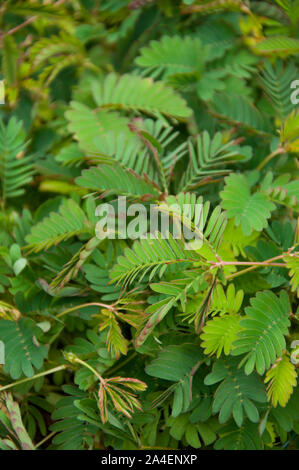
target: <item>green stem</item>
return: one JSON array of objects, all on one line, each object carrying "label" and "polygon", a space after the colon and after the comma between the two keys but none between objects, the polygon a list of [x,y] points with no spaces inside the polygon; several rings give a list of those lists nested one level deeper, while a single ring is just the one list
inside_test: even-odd
[{"label": "green stem", "polygon": [[286,264],[282,263],[274,263],[268,262],[270,263],[258,262],[244,262],[238,261],[240,262],[229,261],[227,262],[224,261],[220,262],[209,262],[214,266],[212,267],[227,266],[233,265],[231,266],[268,266],[283,267],[287,267]]},{"label": "green stem", "polygon": [[98,378],[103,385],[105,385],[105,381],[102,377],[94,368],[84,361],[76,357],[75,362],[78,363],[79,363],[90,370],[91,371],[92,371],[94,375]]},{"label": "green stem", "polygon": [[114,306],[102,303],[95,302],[91,302],[91,303],[82,304],[68,309],[64,311],[59,313],[56,317],[57,318],[61,317],[67,314],[77,310],[81,308],[89,307],[90,306],[97,306],[109,309],[110,310],[115,310]]},{"label": "green stem", "polygon": [[253,270],[254,270],[260,266],[254,265],[256,266],[251,266],[247,268],[232,274],[231,275],[226,277],[227,280],[229,280],[242,275]]},{"label": "green stem", "polygon": [[257,170],[261,170],[270,160],[276,156],[281,154],[285,152],[285,151],[282,147],[278,147],[276,150],[271,153],[257,166]]},{"label": "green stem", "polygon": [[42,440],[37,444],[36,445],[35,447],[36,449],[41,446],[55,435],[57,431],[54,431],[51,433]]},{"label": "green stem", "polygon": [[37,374],[31,377],[19,380],[15,382],[2,387],[0,387],[0,392],[16,386],[41,377],[54,373],[58,371],[64,370],[69,366],[65,365],[60,365],[62,366],[59,366]]},{"label": "green stem", "polygon": [[[227,280],[237,277],[255,269],[262,266],[275,266],[280,267],[287,268],[287,265],[283,263],[275,263],[271,262],[276,260],[281,259],[288,254],[289,254],[294,250],[295,246],[292,246],[287,252],[277,256],[269,259],[262,262],[252,262],[254,263],[239,262],[233,263],[236,265],[246,265],[251,266],[243,270],[236,273],[234,273],[227,277]],[[228,263],[221,261],[216,264],[220,266]]]}]

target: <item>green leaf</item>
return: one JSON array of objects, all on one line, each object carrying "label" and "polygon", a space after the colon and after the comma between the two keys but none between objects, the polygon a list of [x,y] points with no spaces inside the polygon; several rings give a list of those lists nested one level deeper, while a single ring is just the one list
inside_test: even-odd
[{"label": "green leaf", "polygon": [[220,429],[220,439],[216,443],[214,447],[217,450],[263,450],[263,443],[258,431],[258,426],[246,420],[242,427],[237,427],[233,422]]},{"label": "green leaf", "polygon": [[238,174],[233,174],[225,178],[225,185],[224,189],[220,194],[223,202],[222,203],[223,208],[227,210],[227,218],[234,218],[236,227],[237,226],[241,225],[243,232],[247,236],[251,234],[253,230],[262,231],[267,225],[267,220],[270,218],[271,212],[275,209],[275,205],[267,199],[263,192],[259,191],[251,194],[249,182],[244,175]]},{"label": "green leaf", "polygon": [[34,374],[34,369],[39,369],[43,366],[43,361],[47,356],[47,348],[43,345],[39,345],[37,340],[41,335],[41,331],[35,323],[34,321],[28,318],[21,318],[17,321],[1,320],[0,323],[0,336],[5,346],[5,362],[4,369],[13,379],[17,379],[23,374],[27,377],[32,377]]},{"label": "green leaf", "polygon": [[61,205],[58,213],[50,212],[50,216],[45,218],[31,229],[31,233],[27,235],[26,240],[29,244],[26,248],[30,248],[34,251],[37,252],[50,247],[81,233],[90,231],[89,225],[86,216],[80,207],[71,199],[64,201]]},{"label": "green leaf", "polygon": [[254,52],[263,55],[282,54],[295,54],[299,52],[299,40],[293,38],[282,36],[274,36],[267,38],[260,41],[254,45]]},{"label": "green leaf", "polygon": [[205,385],[210,385],[221,382],[214,397],[213,406],[213,411],[219,414],[219,422],[225,424],[232,415],[238,427],[242,426],[245,413],[251,422],[258,422],[259,414],[254,402],[264,403],[266,400],[266,394],[262,383],[256,374],[252,374],[248,377],[242,369],[238,368],[238,359],[224,358],[226,359],[219,359],[213,366],[212,372],[205,377]]},{"label": "green leaf", "polygon": [[168,265],[173,264],[178,264],[195,261],[199,259],[199,255],[190,250],[185,250],[184,246],[181,240],[174,238],[170,233],[168,239],[162,237],[161,233],[156,233],[135,242],[132,248],[126,248],[123,256],[118,257],[117,261],[110,274],[111,279],[115,282],[129,283],[133,282],[136,277],[141,281],[146,274],[150,274],[150,280],[157,274],[161,279]]},{"label": "green leaf", "polygon": [[225,175],[231,171],[225,166],[239,162],[246,161],[251,157],[251,147],[240,147],[233,142],[234,141],[223,143],[223,134],[219,132],[214,135],[212,139],[207,131],[205,131],[198,136],[194,146],[190,140],[189,143],[189,156],[190,160],[189,165],[181,180],[180,189],[182,192],[186,192],[194,187],[204,179],[207,178],[210,180],[217,177]]},{"label": "green leaf", "polygon": [[284,290],[281,293],[279,298],[271,291],[258,292],[255,297],[250,300],[251,306],[245,309],[246,315],[241,321],[240,324],[243,329],[238,334],[238,338],[233,345],[232,355],[237,356],[245,354],[245,357],[241,360],[240,366],[245,364],[245,372],[248,376],[256,368],[257,372],[261,375],[273,364],[277,358],[281,356],[286,344],[284,336],[288,334],[288,328],[290,324],[289,316],[290,306],[288,296]]},{"label": "green leaf", "polygon": [[139,196],[145,199],[153,199],[159,195],[160,191],[154,184],[138,175],[132,170],[126,170],[116,165],[112,166],[106,165],[102,165],[99,167],[93,167],[87,170],[83,170],[82,175],[76,178],[76,182],[79,186],[101,192],[105,192],[106,195],[114,194],[130,196]]},{"label": "green leaf", "polygon": [[151,376],[160,378],[166,380],[177,382],[183,379],[186,374],[190,373],[193,366],[202,359],[202,354],[199,348],[194,345],[186,343],[187,344],[168,346],[159,353],[157,358],[152,361],[146,368],[146,373]]},{"label": "green leaf", "polygon": [[232,93],[228,94],[226,93],[215,93],[212,103],[213,109],[219,118],[239,126],[243,126],[256,132],[261,133],[267,133],[269,130],[269,125],[265,114],[261,114],[259,110],[245,97]]},{"label": "green leaf", "polygon": [[296,370],[294,364],[292,364],[287,355],[282,356],[284,357],[279,358],[271,368],[267,371],[265,379],[265,383],[268,383],[267,389],[267,393],[268,399],[272,404],[275,408],[278,404],[284,408],[288,402],[293,390],[297,383],[297,375]]},{"label": "green leaf", "polygon": [[209,355],[216,353],[217,359],[221,354],[223,349],[224,355],[229,355],[233,347],[233,343],[237,338],[237,334],[240,329],[240,317],[236,315],[224,315],[224,316],[208,321],[204,327],[201,336],[202,342],[201,346],[205,349],[204,353]]},{"label": "green leaf", "polygon": [[15,117],[11,117],[6,126],[4,124],[2,120],[0,120],[0,180],[2,197],[4,201],[9,198],[18,197],[24,194],[24,186],[31,182],[34,171],[31,156],[24,156],[24,152],[27,146],[25,142],[25,136],[22,127],[22,122],[18,121]]},{"label": "green leaf", "polygon": [[63,386],[64,392],[70,395],[64,397],[56,403],[55,410],[52,415],[52,419],[56,421],[55,423],[51,425],[51,430],[57,432],[57,433],[53,439],[53,443],[58,450],[82,450],[93,445],[93,437],[99,429],[96,426],[78,418],[78,410],[75,405],[75,401],[86,397],[85,393],[72,386]]},{"label": "green leaf", "polygon": [[176,74],[186,74],[202,68],[203,60],[207,53],[202,45],[200,40],[196,38],[175,36],[164,36],[158,41],[151,41],[148,47],[142,48],[139,55],[135,61],[136,64],[144,69],[143,73],[152,77],[156,78],[162,75],[163,78]]},{"label": "green leaf", "polygon": [[286,265],[289,270],[290,281],[291,285],[291,289],[293,292],[297,292],[297,297],[299,297],[299,257],[298,253],[292,253],[290,254],[285,256],[284,259]]},{"label": "green leaf", "polygon": [[277,61],[276,65],[274,68],[268,60],[265,65],[260,78],[264,89],[267,95],[271,101],[275,110],[280,118],[284,119],[289,115],[292,110],[293,106],[290,99],[290,84],[296,75],[296,67],[290,62],[285,68],[282,61]]},{"label": "green leaf", "polygon": [[94,98],[97,105],[102,109],[114,109],[134,111],[138,111],[159,117],[160,114],[179,119],[185,119],[191,116],[192,112],[186,105],[185,101],[169,87],[165,86],[164,82],[154,82],[148,78],[144,79],[134,75],[123,75],[119,77],[112,73],[107,75],[103,83],[96,81],[92,82],[92,89]]}]

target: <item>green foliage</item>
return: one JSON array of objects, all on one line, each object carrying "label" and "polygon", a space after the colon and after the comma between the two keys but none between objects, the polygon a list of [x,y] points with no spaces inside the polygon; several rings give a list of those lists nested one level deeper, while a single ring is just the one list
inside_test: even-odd
[{"label": "green foliage", "polygon": [[115,165],[114,167],[106,165],[101,165],[101,167],[94,167],[83,171],[81,176],[76,179],[77,184],[86,188],[98,191],[105,191],[107,195],[112,194],[116,194],[128,196],[142,196],[149,199],[159,195],[159,191],[154,185],[140,177],[131,170],[131,171],[123,169]]},{"label": "green foliage", "polygon": [[278,115],[283,119],[284,119],[289,115],[292,110],[292,104],[290,100],[289,95],[290,84],[293,78],[296,74],[296,70],[293,64],[289,64],[287,68],[283,71],[283,63],[278,61],[274,69],[268,61],[265,65],[261,79],[264,89],[274,108]]},{"label": "green foliage", "polygon": [[220,169],[219,167],[249,159],[251,155],[251,150],[249,147],[240,148],[232,142],[224,143],[223,145],[223,136],[217,132],[211,141],[208,132],[204,131],[197,139],[196,146],[196,150],[190,141],[189,148],[190,161],[189,166],[182,178],[181,183],[180,190],[184,192],[195,188],[198,183],[206,178],[214,178],[228,173],[229,170],[225,169]]},{"label": "green foliage", "polygon": [[262,403],[266,401],[266,395],[261,381],[253,374],[247,376],[242,370],[238,368],[236,360],[229,361],[226,359],[220,359],[214,365],[212,371],[205,379],[205,384],[210,385],[221,382],[214,397],[213,408],[213,412],[219,412],[219,423],[225,423],[229,418],[232,415],[239,428],[243,423],[244,415],[252,422],[258,422],[259,418],[259,413],[257,408],[253,401]]},{"label": "green foliage", "polygon": [[167,36],[163,36],[160,41],[152,41],[149,47],[141,49],[141,54],[135,61],[138,66],[143,68],[146,75],[149,75],[155,78],[162,76],[162,78],[170,77],[170,80],[175,75],[189,74],[202,68],[203,59],[206,54],[206,52],[202,46],[200,40],[188,37],[182,38],[178,36],[169,37]]},{"label": "green foliage", "polygon": [[48,248],[54,244],[57,244],[64,240],[66,240],[87,230],[86,223],[86,217],[84,213],[78,205],[71,199],[66,201],[60,206],[59,213],[51,213],[49,217],[42,221],[32,228],[31,232],[26,239],[29,244],[28,247],[33,248],[35,252]]},{"label": "green foliage", "polygon": [[230,355],[234,342],[237,338],[237,334],[240,329],[240,318],[235,315],[224,315],[224,316],[208,321],[203,329],[203,334],[200,336],[203,340],[202,346],[205,350],[205,354],[211,354],[216,353],[216,356],[219,357],[223,349],[224,355]]},{"label": "green foliage", "polygon": [[61,450],[82,450],[85,445],[91,447],[93,441],[92,434],[97,431],[97,426],[78,419],[78,409],[75,405],[75,402],[86,397],[85,392],[80,392],[77,388],[70,386],[64,386],[63,391],[68,394],[57,403],[57,406],[53,414],[53,418],[56,422],[52,425],[51,430],[58,432],[54,438],[53,443]]},{"label": "green foliage", "polygon": [[288,403],[289,399],[292,394],[294,386],[296,386],[296,380],[297,374],[294,365],[292,364],[287,356],[282,356],[284,357],[278,359],[274,365],[269,370],[266,375],[265,382],[269,383],[267,389],[268,398],[275,408],[278,404],[283,407]]},{"label": "green foliage", "polygon": [[118,77],[114,74],[110,74],[106,76],[104,83],[100,83],[95,81],[91,84],[92,88],[93,96],[97,105],[101,109],[119,109],[141,111],[157,116],[161,113],[167,116],[182,119],[189,117],[192,112],[186,105],[184,100],[161,82],[153,82],[149,79],[143,79],[137,76],[131,75],[125,75]]},{"label": "green foliage", "polygon": [[5,202],[6,199],[11,198],[18,197],[24,194],[24,186],[32,181],[33,171],[32,156],[24,156],[24,151],[27,145],[25,142],[25,135],[22,129],[22,123],[17,121],[16,117],[12,117],[6,126],[0,120],[0,174],[2,201]]},{"label": "green foliage", "polygon": [[15,379],[19,378],[23,373],[25,376],[30,377],[34,375],[34,368],[39,369],[42,367],[43,361],[47,355],[47,351],[45,346],[38,343],[38,339],[42,332],[33,320],[26,318],[21,318],[17,321],[3,320],[1,322],[1,337],[5,344],[5,370]]},{"label": "green foliage", "polygon": [[167,268],[167,265],[181,263],[185,263],[189,261],[195,261],[199,259],[199,256],[193,252],[186,251],[181,240],[176,240],[169,232],[169,239],[164,238],[158,233],[135,242],[131,250],[129,247],[124,250],[124,256],[120,256],[117,261],[111,272],[111,279],[118,282],[132,283],[138,274],[140,283],[146,274],[149,274],[149,281],[151,281],[156,274],[161,278]]},{"label": "green foliage", "polygon": [[262,192],[258,191],[252,194],[251,195],[250,186],[244,175],[238,174],[232,174],[225,179],[225,185],[224,189],[221,193],[221,197],[223,201],[223,206],[227,211],[228,218],[234,218],[236,226],[241,225],[244,235],[250,235],[253,229],[260,231],[264,229],[267,225],[267,221],[275,207],[274,204],[267,200],[267,197]]},{"label": "green foliage", "polygon": [[158,450],[242,450],[299,449],[298,347],[299,245],[298,229],[299,193],[298,163],[299,147],[298,78],[299,58],[299,9],[298,0],[204,0],[136,0],[2,1],[0,11],[0,450]]},{"label": "green foliage", "polygon": [[20,409],[18,403],[14,401],[11,394],[7,394],[4,398],[4,405],[7,412],[8,416],[2,411],[0,411],[0,422],[6,430],[7,434],[5,439],[0,439],[0,449],[5,450],[18,450],[18,446],[14,442],[16,440],[21,450],[35,450],[35,447],[23,424]]},{"label": "green foliage", "polygon": [[235,342],[232,354],[238,356],[242,354],[246,354],[242,360],[241,365],[245,364],[245,371],[248,376],[255,367],[260,376],[274,363],[277,357],[280,357],[286,345],[284,335],[288,334],[288,326],[290,325],[289,316],[290,305],[288,297],[285,291],[281,291],[280,299],[272,291],[265,291],[257,294],[256,297],[251,299],[251,306],[245,309],[246,315],[239,324],[245,329],[238,333],[238,338]]}]

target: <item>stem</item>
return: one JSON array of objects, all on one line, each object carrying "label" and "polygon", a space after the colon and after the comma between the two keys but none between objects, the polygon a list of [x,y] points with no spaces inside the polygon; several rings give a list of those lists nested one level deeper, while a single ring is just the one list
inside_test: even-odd
[{"label": "stem", "polygon": [[102,303],[95,302],[91,302],[91,303],[82,304],[71,308],[59,313],[56,317],[57,318],[61,317],[67,314],[77,310],[81,308],[83,308],[91,306],[97,306],[109,309],[115,311],[115,307],[112,305],[110,305]]},{"label": "stem", "polygon": [[20,30],[29,24],[30,24],[35,21],[38,17],[37,15],[34,16],[29,18],[19,25],[13,28],[3,35],[5,36],[3,37],[7,36],[12,35],[16,32]]},{"label": "stem", "polygon": [[271,266],[282,267],[286,267],[286,264],[282,263],[271,263],[259,262],[255,262],[227,261],[228,262],[224,261],[216,263],[214,262],[209,262],[213,265],[215,265],[212,267],[221,266],[225,266],[234,265],[239,266],[237,265],[244,266]]},{"label": "stem", "polygon": [[290,254],[293,250],[296,247],[291,247],[287,252],[283,254],[269,259],[264,261],[264,262],[257,263],[250,265],[250,267],[238,272],[234,273],[227,277],[227,280],[230,279],[237,277],[253,270],[260,266],[277,266],[287,268],[286,264],[280,263],[271,263],[272,261],[277,260],[283,258],[286,254]]},{"label": "stem", "polygon": [[261,170],[269,161],[277,155],[284,153],[285,151],[282,147],[278,147],[276,150],[271,153],[257,166],[257,170]]},{"label": "stem", "polygon": [[272,262],[283,258],[286,254],[290,254],[294,247],[291,247],[287,252],[264,261],[260,262],[253,262],[231,261],[224,261],[220,259],[219,260],[218,262],[212,261],[207,261],[214,267],[229,265],[252,266],[256,267],[261,266],[271,266],[286,267],[286,264],[282,263],[276,263]]},{"label": "stem", "polygon": [[34,380],[43,376],[45,376],[56,372],[61,370],[65,370],[68,366],[69,365],[63,365],[59,366],[37,374],[32,377],[27,378],[19,380],[15,382],[2,387],[0,387],[0,392],[16,386],[29,381]]},{"label": "stem", "polygon": [[84,361],[76,357],[75,362],[78,363],[79,363],[87,368],[93,372],[95,376],[99,379],[102,384],[105,385],[105,381],[102,377],[94,368]]},{"label": "stem", "polygon": [[42,440],[37,444],[35,446],[36,449],[41,446],[47,441],[53,437],[56,433],[58,431],[54,431],[51,433]]},{"label": "stem", "polygon": [[247,273],[248,272],[249,272],[259,267],[260,266],[252,266],[247,268],[232,274],[225,279],[229,280],[242,275]]}]

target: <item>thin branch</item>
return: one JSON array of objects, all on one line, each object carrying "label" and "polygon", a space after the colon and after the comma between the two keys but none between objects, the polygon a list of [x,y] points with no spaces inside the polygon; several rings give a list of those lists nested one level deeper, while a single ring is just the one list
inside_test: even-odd
[{"label": "thin branch", "polygon": [[64,311],[59,313],[55,318],[59,318],[67,314],[77,310],[81,308],[85,308],[91,306],[97,306],[102,307],[108,309],[112,311],[114,311],[117,309],[112,305],[105,304],[103,303],[96,302],[92,302],[90,303],[82,304],[68,309]]},{"label": "thin branch", "polygon": [[54,431],[51,433],[42,440],[37,444],[36,443],[35,448],[37,448],[41,446],[50,439],[58,432],[56,431]]},{"label": "thin branch", "polygon": [[261,170],[271,159],[278,155],[285,153],[285,149],[281,147],[278,147],[276,150],[271,153],[257,166],[257,170]]},{"label": "thin branch", "polygon": [[44,376],[63,370],[70,366],[66,365],[62,365],[60,366],[59,366],[37,374],[31,377],[19,380],[15,382],[2,387],[0,387],[0,392],[1,392],[8,389],[27,382]]},{"label": "thin branch", "polygon": [[38,17],[38,15],[36,15],[34,16],[29,18],[19,25],[11,29],[7,32],[3,34],[3,38],[4,37],[12,35],[22,29],[26,26],[30,24],[35,21]]}]

